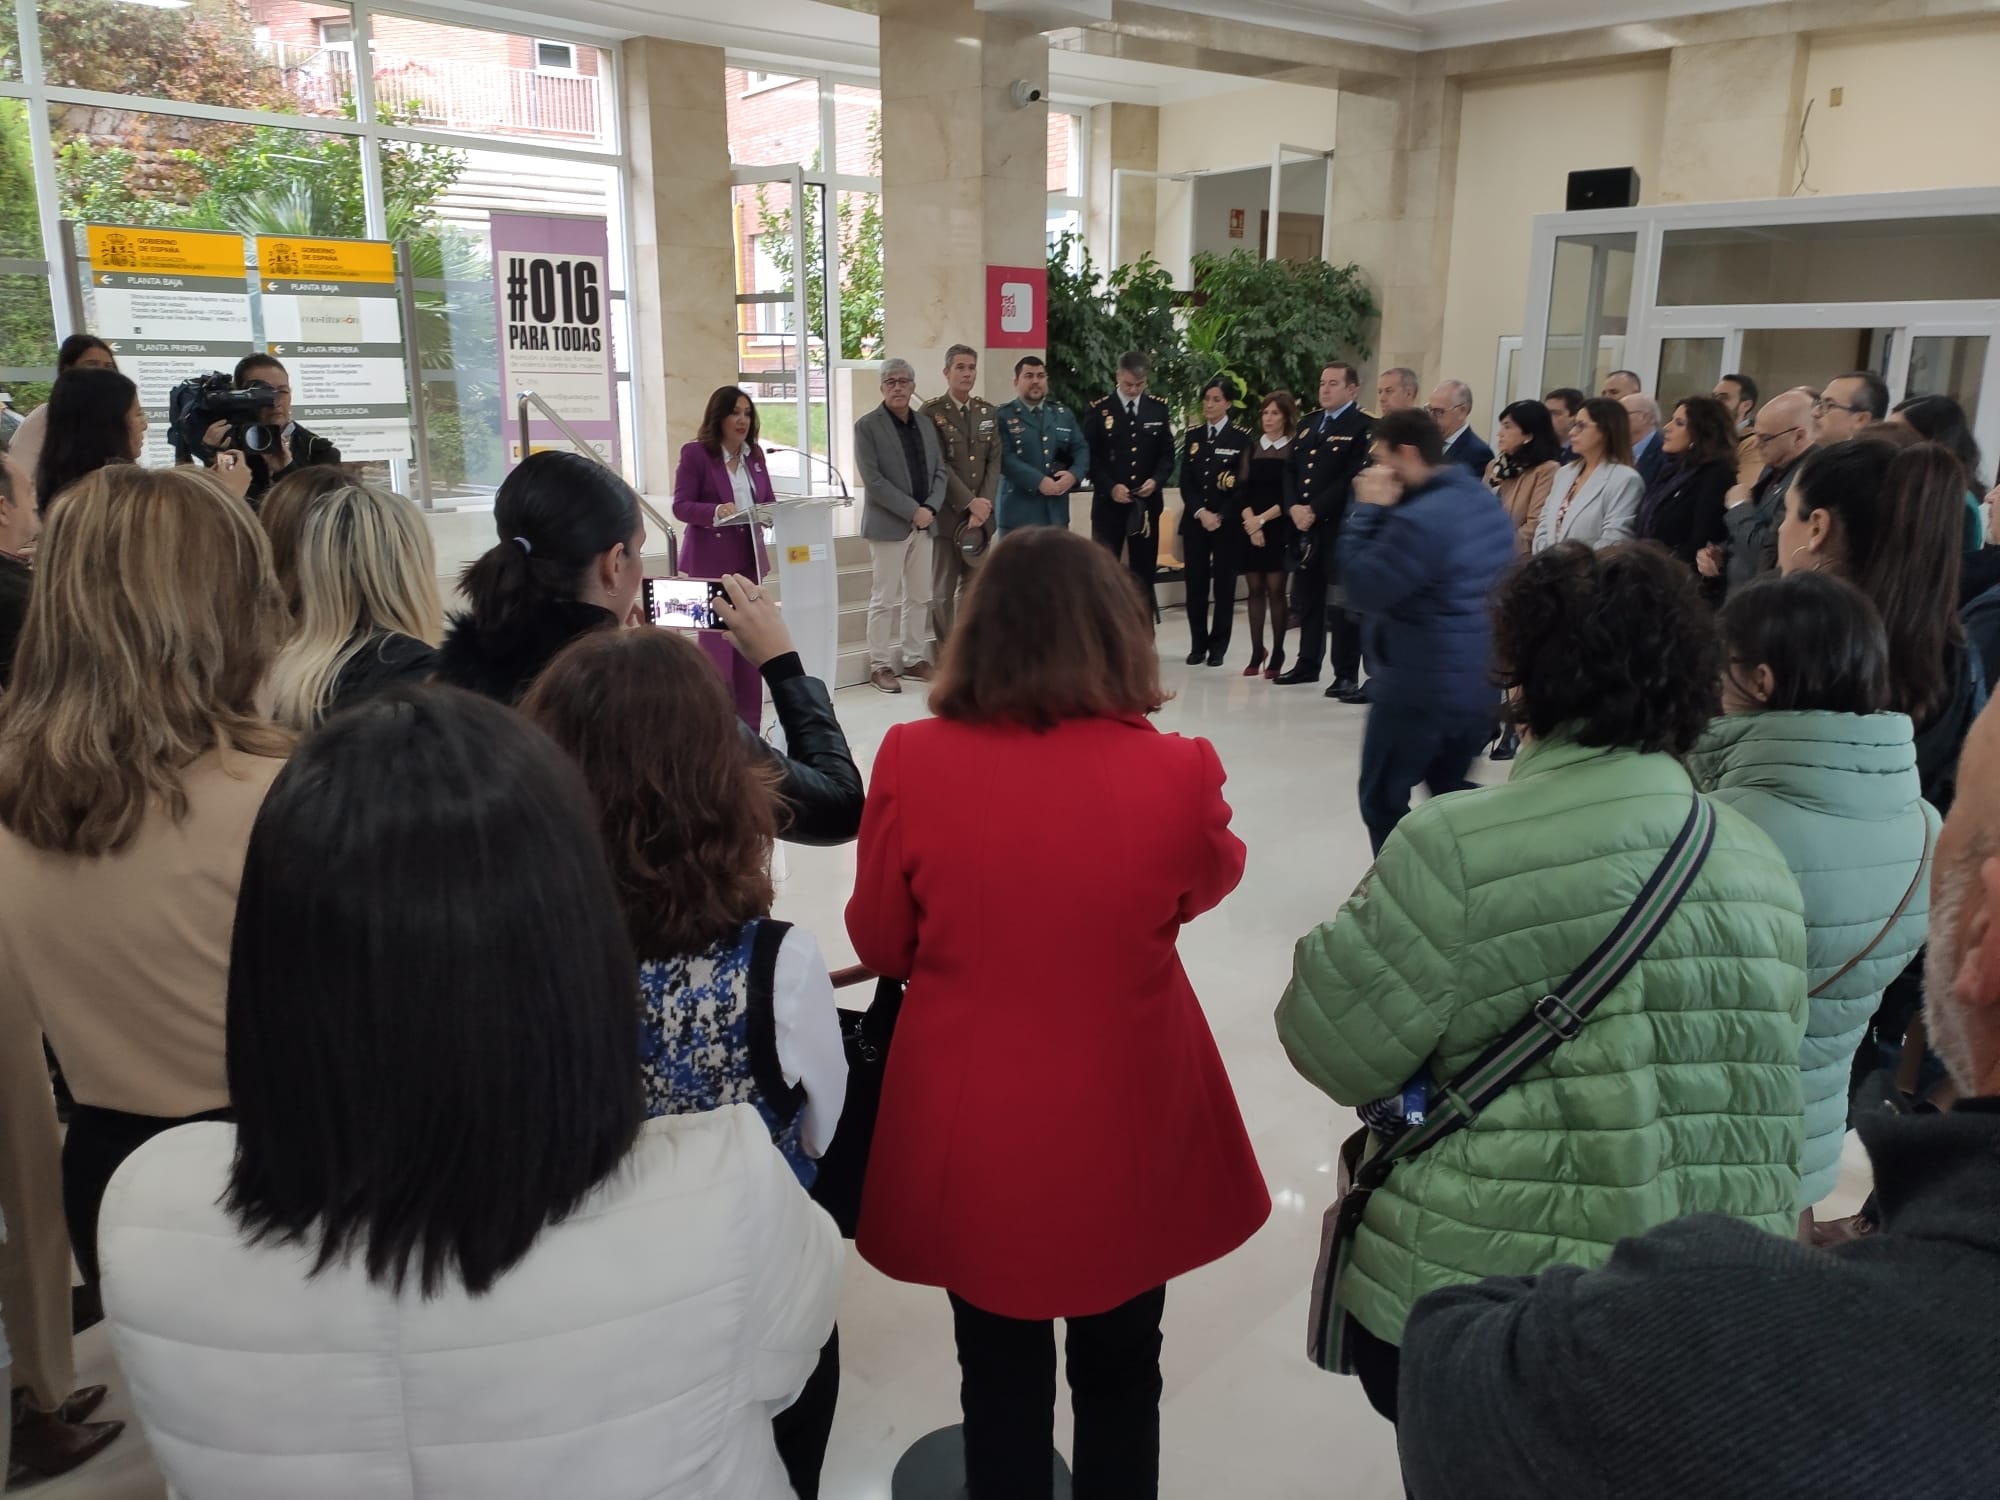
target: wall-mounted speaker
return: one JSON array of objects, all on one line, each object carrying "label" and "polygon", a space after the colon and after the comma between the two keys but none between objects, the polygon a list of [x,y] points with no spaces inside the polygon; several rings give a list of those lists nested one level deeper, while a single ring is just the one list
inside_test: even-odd
[{"label": "wall-mounted speaker", "polygon": [[1640,194],[1640,179],[1636,169],[1625,167],[1570,172],[1567,182],[1566,212],[1636,207]]}]

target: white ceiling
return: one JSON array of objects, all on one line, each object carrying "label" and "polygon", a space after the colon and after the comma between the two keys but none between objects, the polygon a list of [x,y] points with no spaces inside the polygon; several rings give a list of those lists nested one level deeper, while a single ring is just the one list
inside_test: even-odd
[{"label": "white ceiling", "polygon": [[[1695,12],[1747,8],[1783,0],[1147,0],[1158,9],[1295,31],[1318,37],[1412,50],[1479,44],[1581,28],[1647,22]],[[427,0],[432,5],[531,31],[554,23],[609,39],[649,34],[720,46],[744,58],[874,72],[878,20],[863,10],[811,0],[740,0],[732,7],[719,7],[710,0],[545,0],[546,10],[492,0]],[[1167,103],[1247,88],[1244,78],[1059,50],[1051,55],[1052,93],[1061,102]]]}]

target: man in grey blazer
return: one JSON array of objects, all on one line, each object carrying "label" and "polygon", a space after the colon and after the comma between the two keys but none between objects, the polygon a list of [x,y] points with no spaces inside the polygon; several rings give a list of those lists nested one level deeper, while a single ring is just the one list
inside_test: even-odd
[{"label": "man in grey blazer", "polygon": [[872,583],[867,628],[871,685],[886,693],[901,693],[899,674],[927,683],[933,676],[925,634],[932,593],[934,523],[947,495],[948,474],[934,425],[914,407],[915,371],[908,361],[899,358],[885,361],[881,376],[882,405],[858,418],[854,426],[855,459],[865,492],[861,531],[871,551]]}]

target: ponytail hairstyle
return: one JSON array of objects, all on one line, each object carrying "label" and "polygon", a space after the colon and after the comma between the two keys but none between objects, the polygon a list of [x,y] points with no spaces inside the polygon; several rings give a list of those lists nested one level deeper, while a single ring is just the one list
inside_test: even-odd
[{"label": "ponytail hairstyle", "polygon": [[1941,582],[1957,578],[1968,479],[1958,456],[1936,443],[1922,442],[1900,451],[1882,440],[1855,439],[1810,452],[1791,491],[1797,519],[1806,522],[1815,511],[1829,512],[1841,538],[1838,570],[1869,598],[1881,616],[1889,647],[1889,709],[1907,714],[1918,729],[1926,727],[1947,697],[1946,653],[1965,639],[1956,609],[1955,591]]},{"label": "ponytail hairstyle", "polygon": [[638,496],[617,474],[591,458],[567,451],[542,451],[525,458],[503,482],[495,496],[494,514],[499,543],[467,567],[459,584],[472,603],[475,628],[488,633],[505,629],[548,602],[577,600],[592,562],[611,548],[628,544],[641,523]]}]

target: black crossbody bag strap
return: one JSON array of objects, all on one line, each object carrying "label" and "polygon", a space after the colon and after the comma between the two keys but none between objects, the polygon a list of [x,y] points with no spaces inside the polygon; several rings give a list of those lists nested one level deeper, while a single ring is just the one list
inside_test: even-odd
[{"label": "black crossbody bag strap", "polygon": [[[1595,1009],[1624,980],[1675,912],[1693,884],[1712,847],[1716,828],[1715,808],[1697,792],[1684,825],[1644,887],[1613,930],[1561,985],[1535,1002],[1525,1017],[1440,1090],[1422,1125],[1414,1126],[1360,1165],[1338,1208],[1329,1285],[1337,1287],[1369,1200],[1399,1162],[1416,1155],[1473,1122],[1484,1109],[1564,1042],[1576,1036]],[[1317,1346],[1334,1357],[1329,1368],[1348,1369],[1344,1321],[1330,1296],[1323,1302],[1329,1326],[1317,1328]]]},{"label": "black crossbody bag strap", "polygon": [[774,1004],[775,969],[783,942],[793,928],[789,923],[768,918],[757,920],[748,979],[747,1008],[747,1040],[752,1076],[766,1102],[787,1124],[797,1116],[805,1104],[804,1087],[786,1083],[777,1050]]}]

